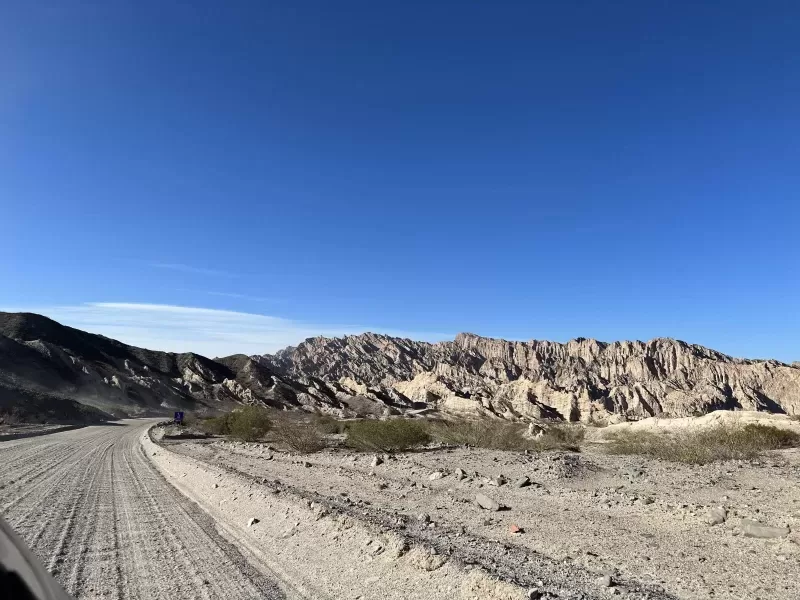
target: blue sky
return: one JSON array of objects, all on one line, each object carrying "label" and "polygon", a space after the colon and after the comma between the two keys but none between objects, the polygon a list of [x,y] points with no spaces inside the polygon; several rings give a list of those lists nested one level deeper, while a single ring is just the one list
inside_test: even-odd
[{"label": "blue sky", "polygon": [[707,345],[735,355],[800,360],[800,243],[800,4],[793,2],[307,2],[4,1],[0,6],[0,308],[39,311],[74,325],[149,347],[219,354],[268,351],[317,333],[333,335],[370,329],[434,340],[462,331],[518,339],[646,339],[665,335]]}]

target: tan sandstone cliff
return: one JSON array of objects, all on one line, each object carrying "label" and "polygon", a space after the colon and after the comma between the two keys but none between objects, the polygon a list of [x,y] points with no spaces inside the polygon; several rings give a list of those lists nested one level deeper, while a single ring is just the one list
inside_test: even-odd
[{"label": "tan sandstone cliff", "polygon": [[345,395],[357,395],[401,409],[429,408],[467,416],[498,416],[510,419],[558,418],[602,422],[659,415],[682,416],[706,413],[718,409],[741,409],[800,414],[800,368],[775,361],[736,359],[710,349],[663,337],[646,342],[632,341],[605,343],[589,339],[576,339],[564,344],[545,341],[515,342],[460,333],[454,341],[432,344],[368,333],[340,338],[312,338],[294,347],[257,358],[262,365],[302,381],[313,377],[341,390]]}]

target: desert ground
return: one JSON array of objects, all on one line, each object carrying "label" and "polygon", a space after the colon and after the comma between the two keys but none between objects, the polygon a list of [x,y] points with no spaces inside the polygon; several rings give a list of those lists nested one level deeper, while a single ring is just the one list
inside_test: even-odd
[{"label": "desert ground", "polygon": [[[800,449],[772,451],[755,460],[688,465],[631,456],[609,456],[604,450],[604,430],[590,431],[580,451],[519,452],[457,447],[436,447],[390,455],[359,452],[337,446],[310,455],[286,451],[268,438],[262,442],[239,442],[222,439],[163,439],[164,428],[153,427],[153,421],[125,421],[119,425],[97,426],[0,443],[0,498],[3,517],[15,528],[72,596],[79,598],[476,598],[783,599],[800,597]],[[694,421],[641,421],[636,427],[681,427]]]}]

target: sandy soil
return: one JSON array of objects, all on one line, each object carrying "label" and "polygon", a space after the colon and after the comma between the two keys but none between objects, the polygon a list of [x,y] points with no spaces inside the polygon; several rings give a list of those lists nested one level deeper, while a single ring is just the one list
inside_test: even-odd
[{"label": "sandy soil", "polygon": [[[550,453],[537,455],[462,449],[441,450],[386,457],[382,464],[371,467],[372,456],[337,449],[303,457],[269,448],[266,444],[194,441],[169,445],[169,450],[220,468],[230,477],[251,482],[253,491],[299,504],[303,500],[405,540],[406,544],[433,547],[444,564],[462,570],[475,566],[522,589],[534,587],[561,598],[611,597],[646,598],[786,599],[800,596],[800,452],[794,450],[771,453],[765,460],[694,467],[628,457],[609,457],[591,446],[582,453]],[[791,529],[791,534],[775,539],[759,539],[742,536],[742,518]],[[475,493],[486,493],[509,509],[490,513],[475,506]],[[370,559],[368,547],[342,556],[344,569]],[[728,511],[727,522],[713,526],[708,523],[710,509],[722,506]],[[510,482],[497,488],[486,480],[501,474]],[[616,584],[609,589],[596,580],[609,573]],[[514,481],[527,475],[534,484],[518,489]],[[461,481],[453,473],[459,467],[469,475]],[[233,499],[217,489],[220,502]],[[510,533],[511,524],[521,527],[524,533]],[[385,597],[368,592],[363,598]],[[269,520],[270,508],[259,514]],[[436,472],[444,474],[440,479],[429,479]]]},{"label": "sandy soil", "polygon": [[[528,597],[575,599],[625,598],[658,600],[670,598],[781,599],[800,597],[800,450],[773,452],[763,460],[694,467],[602,454],[601,445],[589,444],[583,453],[527,454],[460,449],[442,449],[381,457],[381,464],[372,466],[373,456],[336,448],[312,455],[289,454],[266,443],[248,444],[214,440],[163,441],[146,433],[152,422],[129,421],[113,426],[99,426],[0,443],[0,511],[75,598],[225,598],[478,599],[511,600]],[[790,528],[790,533],[772,540],[743,536],[742,518]],[[474,501],[477,493],[485,493],[507,508],[497,512],[481,509]],[[709,509],[725,506],[728,520],[713,526],[708,523]],[[508,482],[497,487],[488,480],[502,474]],[[532,485],[516,487],[515,480],[528,476]],[[512,524],[524,531],[511,533]]]},{"label": "sandy soil", "polygon": [[127,421],[117,425],[96,426],[39,437],[0,443],[0,512],[71,595],[79,599],[102,598],[108,599],[135,598],[162,599],[193,598],[282,598],[282,593],[270,574],[261,571],[218,532],[210,518],[168,484],[144,454],[140,441],[151,422]]}]

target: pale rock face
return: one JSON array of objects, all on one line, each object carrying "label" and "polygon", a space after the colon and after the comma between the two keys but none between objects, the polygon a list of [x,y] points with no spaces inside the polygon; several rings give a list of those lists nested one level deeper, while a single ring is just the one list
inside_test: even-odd
[{"label": "pale rock face", "polygon": [[224,379],[221,385],[224,388],[239,401],[247,403],[252,403],[254,399],[252,390],[245,388],[240,384],[234,380],[228,379]]},{"label": "pale rock face", "polygon": [[743,409],[800,414],[800,368],[777,362],[736,359],[707,348],[671,339],[606,343],[580,338],[564,344],[545,341],[514,342],[460,333],[454,341],[432,344],[368,333],[340,338],[311,338],[297,346],[255,359],[284,376],[311,378],[336,382],[350,394],[397,394],[397,405],[427,405],[446,413],[465,416],[497,416],[509,419],[534,420],[547,418],[607,422],[656,416],[688,416],[720,409]]}]

